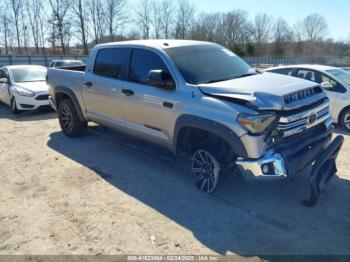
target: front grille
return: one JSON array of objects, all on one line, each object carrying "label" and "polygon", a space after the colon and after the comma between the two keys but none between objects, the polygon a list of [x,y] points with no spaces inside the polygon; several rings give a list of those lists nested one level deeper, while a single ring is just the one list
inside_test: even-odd
[{"label": "front grille", "polygon": [[322,92],[322,89],[318,86],[315,87],[306,89],[291,93],[284,96],[284,100],[286,104],[290,104],[307,98],[314,96],[314,95]]},{"label": "front grille", "polygon": [[330,113],[329,100],[326,102],[314,108],[295,114],[281,117],[279,123],[277,127],[278,131],[285,137],[291,136],[299,133],[305,130],[321,123],[325,121],[330,118]]},{"label": "front grille", "polygon": [[37,100],[48,100],[48,96],[50,95],[40,95],[35,98]]}]

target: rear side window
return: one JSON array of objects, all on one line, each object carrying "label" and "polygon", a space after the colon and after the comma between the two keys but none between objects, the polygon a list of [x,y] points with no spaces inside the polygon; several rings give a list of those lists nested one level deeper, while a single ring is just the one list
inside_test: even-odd
[{"label": "rear side window", "polygon": [[121,79],[122,77],[122,71],[123,65],[125,62],[126,57],[127,53],[127,50],[123,48],[115,48],[111,49],[103,49],[99,51],[95,60],[95,62],[93,72],[94,74],[111,78],[117,79]]},{"label": "rear side window", "polygon": [[283,68],[281,69],[276,69],[269,71],[271,72],[280,74],[289,75],[291,76],[293,71],[293,68]]},{"label": "rear side window", "polygon": [[0,70],[0,79],[3,78],[7,78],[7,74],[6,73],[4,70]]},{"label": "rear side window", "polygon": [[64,67],[65,66],[64,62],[56,62],[55,67],[57,68]]},{"label": "rear side window", "polygon": [[162,70],[166,72],[168,72],[167,68],[163,61],[158,55],[153,52],[146,50],[139,49],[135,49],[134,51],[133,49],[130,67],[130,81],[136,82],[144,84],[147,84],[147,80],[148,74],[150,70]]}]

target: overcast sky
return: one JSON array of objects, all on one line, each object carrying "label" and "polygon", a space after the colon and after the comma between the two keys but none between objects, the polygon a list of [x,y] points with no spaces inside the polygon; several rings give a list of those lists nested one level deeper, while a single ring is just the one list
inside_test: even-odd
[{"label": "overcast sky", "polygon": [[301,20],[311,13],[318,13],[322,15],[327,19],[329,32],[329,37],[332,37],[336,40],[350,40],[350,0],[269,0],[188,0],[195,5],[197,11],[213,12],[218,11],[228,11],[234,9],[242,9],[249,12],[251,17],[260,12],[271,14],[276,18],[278,17],[282,17],[286,19],[290,25],[292,25],[299,20]]}]

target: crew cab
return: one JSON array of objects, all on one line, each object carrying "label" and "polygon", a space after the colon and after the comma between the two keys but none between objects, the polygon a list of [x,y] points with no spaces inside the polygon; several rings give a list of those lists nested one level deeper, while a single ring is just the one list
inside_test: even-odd
[{"label": "crew cab", "polygon": [[70,137],[80,136],[86,131],[89,120],[121,131],[166,148],[176,157],[183,154],[191,156],[194,182],[200,190],[211,193],[217,186],[223,173],[239,170],[247,181],[277,181],[286,180],[316,161],[320,153],[328,148],[332,138],[333,128],[328,99],[326,94],[319,85],[313,82],[288,76],[265,72],[257,72],[231,51],[217,44],[205,42],[184,40],[139,40],[97,45],[93,48],[86,65],[79,68],[57,69],[49,69],[48,76],[50,99],[52,106],[57,108],[60,125],[64,133]]}]

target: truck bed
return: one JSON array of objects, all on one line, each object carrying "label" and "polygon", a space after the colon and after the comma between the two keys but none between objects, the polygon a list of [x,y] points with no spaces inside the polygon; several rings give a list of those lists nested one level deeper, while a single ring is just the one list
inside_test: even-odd
[{"label": "truck bed", "polygon": [[78,67],[70,67],[58,69],[54,68],[50,68],[48,69],[48,73],[47,80],[49,85],[54,87],[59,86],[67,87],[73,91],[76,92],[81,90],[81,82],[83,79],[84,74],[85,66],[80,66]]}]

